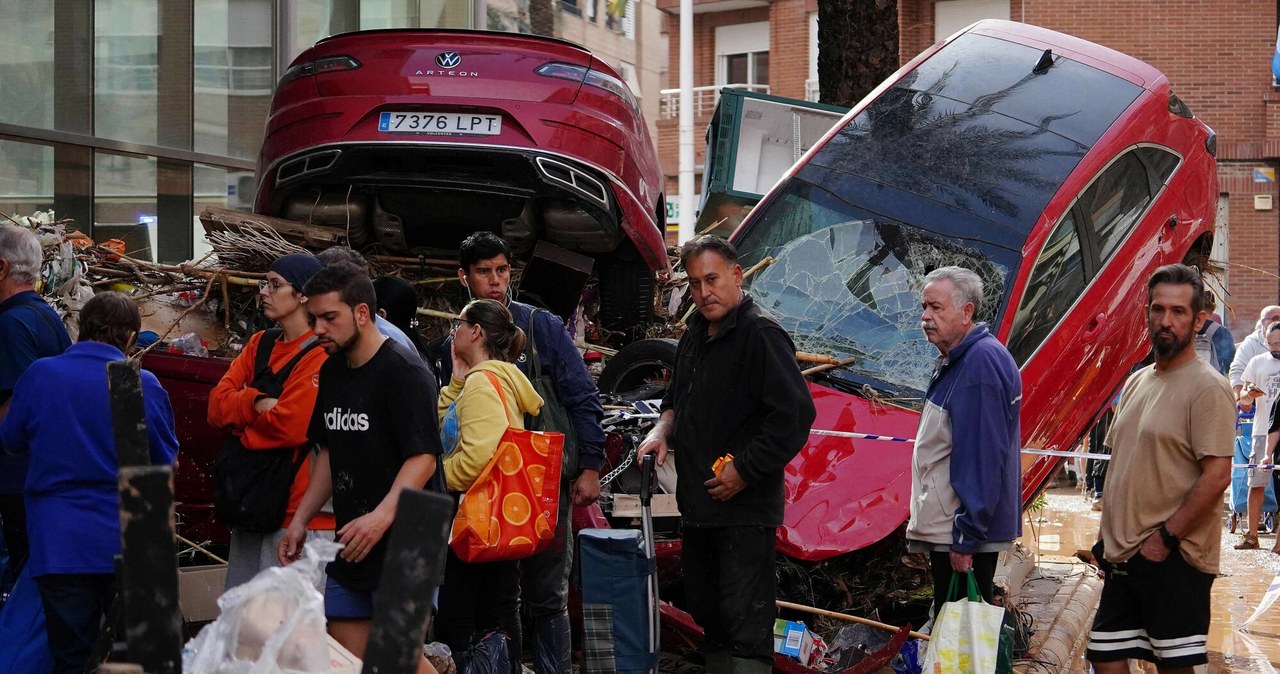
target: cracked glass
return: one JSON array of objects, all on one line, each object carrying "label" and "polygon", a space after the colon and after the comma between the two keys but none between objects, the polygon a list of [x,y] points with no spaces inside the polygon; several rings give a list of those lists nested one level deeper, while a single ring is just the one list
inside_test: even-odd
[{"label": "cracked glass", "polygon": [[988,321],[995,319],[1012,270],[1006,260],[993,260],[991,251],[919,228],[858,212],[821,188],[792,179],[785,194],[773,202],[771,221],[778,226],[758,229],[739,244],[747,263],[771,256],[775,262],[757,271],[749,281],[750,294],[790,333],[798,350],[854,360],[851,364],[828,373],[830,383],[846,388],[869,386],[880,395],[898,399],[903,404],[915,407],[927,386],[938,352],[925,338],[920,326],[920,296],[925,275],[934,269],[955,264],[977,271],[984,281],[984,298],[978,319]]}]

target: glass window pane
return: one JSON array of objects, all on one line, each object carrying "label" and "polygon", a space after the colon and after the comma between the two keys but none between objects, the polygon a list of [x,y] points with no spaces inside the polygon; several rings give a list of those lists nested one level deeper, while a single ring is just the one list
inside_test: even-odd
[{"label": "glass window pane", "polygon": [[1140,157],[1151,167],[1159,183],[1166,184],[1180,163],[1179,156],[1170,151],[1155,147],[1145,146],[1136,150]]},{"label": "glass window pane", "polygon": [[289,62],[322,38],[335,34],[357,30],[359,26],[357,21],[359,5],[355,0],[296,0],[294,11],[289,17],[288,36],[284,57],[285,62]]},{"label": "glass window pane", "polygon": [[418,0],[360,0],[359,18],[361,30],[392,28],[409,28],[418,26]]},{"label": "glass window pane", "polygon": [[15,10],[21,5],[21,11],[5,12],[5,20],[0,23],[0,67],[0,122],[48,129],[53,127],[54,71],[53,67],[54,11],[53,3],[16,3],[7,5]]},{"label": "glass window pane", "polygon": [[11,216],[30,215],[39,210],[47,210],[53,208],[54,188],[53,174],[54,162],[54,152],[51,146],[0,140],[0,210]]},{"label": "glass window pane", "polygon": [[272,64],[272,0],[202,0],[194,5],[194,149],[199,152],[249,159],[255,158],[260,147],[275,77]]},{"label": "glass window pane", "polygon": [[726,63],[725,68],[726,80],[725,84],[731,84],[750,83],[748,77],[748,54],[733,54],[724,56]]},{"label": "glass window pane", "polygon": [[193,259],[200,259],[211,250],[205,239],[204,227],[199,220],[199,215],[208,207],[228,208],[252,213],[255,185],[255,176],[253,172],[232,170],[201,164],[195,164],[193,174],[193,211],[192,215],[194,248]]},{"label": "glass window pane", "polygon": [[769,52],[758,52],[752,55],[754,62],[754,71],[752,77],[752,84],[768,85],[769,80]]},{"label": "glass window pane", "polygon": [[94,220],[91,235],[96,241],[119,239],[125,242],[125,249],[130,256],[153,262],[157,243],[156,223],[157,219],[156,179],[157,163],[155,158],[96,152],[94,164]]},{"label": "glass window pane", "polygon": [[1008,339],[1008,349],[1021,366],[1036,350],[1084,290],[1085,282],[1080,244],[1073,210],[1061,220],[1042,249],[1033,268]]},{"label": "glass window pane", "polygon": [[1144,166],[1131,151],[1111,165],[1082,196],[1080,202],[1082,209],[1089,214],[1099,247],[1099,265],[1105,265],[1136,225],[1149,204],[1151,198],[1148,174]]},{"label": "glass window pane", "polygon": [[157,140],[158,0],[99,0],[95,5],[95,70],[94,93],[95,134],[101,137],[144,144],[156,144]]}]

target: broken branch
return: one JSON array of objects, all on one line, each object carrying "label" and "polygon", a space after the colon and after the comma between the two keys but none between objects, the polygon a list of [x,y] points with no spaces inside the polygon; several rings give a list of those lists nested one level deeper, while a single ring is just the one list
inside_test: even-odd
[{"label": "broken branch", "polygon": [[853,363],[856,359],[850,358],[841,361],[830,363],[825,363],[801,371],[802,376],[808,376],[820,372],[845,366]]},{"label": "broken branch", "polygon": [[[791,609],[827,617],[861,624],[893,632],[898,632],[900,628],[873,620],[790,602],[778,600],[774,603],[781,608]],[[909,637],[928,641],[931,637],[914,631],[909,631]]]}]

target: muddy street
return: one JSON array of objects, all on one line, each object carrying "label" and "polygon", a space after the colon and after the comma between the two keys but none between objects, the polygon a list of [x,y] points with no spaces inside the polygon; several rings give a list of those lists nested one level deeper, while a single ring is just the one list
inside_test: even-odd
[{"label": "muddy street", "polygon": [[[1210,662],[1206,671],[1212,674],[1227,672],[1249,672],[1271,674],[1280,670],[1280,605],[1273,606],[1244,631],[1235,629],[1251,616],[1280,569],[1280,556],[1269,551],[1276,540],[1275,532],[1260,536],[1261,549],[1240,551],[1232,549],[1240,537],[1227,531],[1229,510],[1224,499],[1221,574],[1214,585],[1212,623],[1209,636]],[[1078,489],[1063,487],[1047,492],[1047,505],[1039,513],[1027,516],[1031,526],[1024,525],[1022,543],[1030,549],[1046,556],[1071,555],[1090,548],[1097,534],[1100,515]],[[1073,671],[1089,672],[1088,665],[1080,654]],[[1134,671],[1155,672],[1153,665],[1143,668],[1135,667]]]}]

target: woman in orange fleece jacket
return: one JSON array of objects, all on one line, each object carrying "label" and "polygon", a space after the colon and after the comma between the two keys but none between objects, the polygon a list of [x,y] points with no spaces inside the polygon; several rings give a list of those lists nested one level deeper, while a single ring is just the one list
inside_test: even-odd
[{"label": "woman in orange fleece jacket", "polygon": [[[272,372],[278,372],[299,353],[306,350],[283,383],[283,392],[277,397],[269,397],[252,386],[257,368],[256,355],[266,330],[253,335],[209,397],[208,424],[235,434],[246,449],[259,450],[290,448],[306,451],[307,431],[318,391],[318,371],[327,357],[323,349],[314,348],[315,339],[309,323],[301,288],[323,264],[310,253],[296,253],[281,257],[273,263],[260,289],[264,314],[279,325],[282,331],[270,352],[269,367]],[[309,454],[297,472],[291,487],[286,515],[275,533],[260,533],[231,529],[231,546],[225,588],[229,589],[250,580],[261,570],[278,563],[277,546],[308,486],[311,460]],[[309,523],[309,538],[334,530],[333,514],[320,514]]]}]

